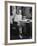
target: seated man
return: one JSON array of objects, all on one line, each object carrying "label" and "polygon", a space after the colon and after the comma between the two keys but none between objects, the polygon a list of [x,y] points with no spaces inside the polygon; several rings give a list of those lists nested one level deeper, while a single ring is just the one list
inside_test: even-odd
[{"label": "seated man", "polygon": [[19,28],[19,23],[22,18],[21,12],[20,9],[17,15],[16,13],[14,17],[14,15],[10,17],[13,18],[10,20],[12,20],[10,24],[10,38],[11,40],[16,39],[20,39],[20,35],[19,37],[20,33]]}]

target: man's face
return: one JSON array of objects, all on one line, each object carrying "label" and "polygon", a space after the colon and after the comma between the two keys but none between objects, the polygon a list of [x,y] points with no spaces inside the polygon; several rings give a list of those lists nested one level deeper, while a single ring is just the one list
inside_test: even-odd
[{"label": "man's face", "polygon": [[19,10],[19,14],[21,14],[21,10]]}]

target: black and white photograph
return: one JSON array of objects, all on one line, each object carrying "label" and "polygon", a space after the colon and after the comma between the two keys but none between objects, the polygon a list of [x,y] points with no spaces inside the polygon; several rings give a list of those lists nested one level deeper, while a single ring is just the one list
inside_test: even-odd
[{"label": "black and white photograph", "polygon": [[7,33],[8,37],[7,35],[8,43],[29,43],[27,42],[31,43],[29,42],[35,42],[35,4],[31,4],[21,3],[9,3],[11,2],[7,3],[7,18],[8,16],[7,24],[8,22],[7,27],[8,27],[7,30],[8,28],[7,32],[9,33]]},{"label": "black and white photograph", "polygon": [[32,39],[32,7],[28,7],[20,6],[10,6],[10,40],[14,40],[21,39]]}]

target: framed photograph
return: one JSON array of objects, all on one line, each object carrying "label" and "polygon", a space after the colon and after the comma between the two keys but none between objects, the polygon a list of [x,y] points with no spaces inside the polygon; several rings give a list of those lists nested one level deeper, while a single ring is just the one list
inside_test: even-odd
[{"label": "framed photograph", "polygon": [[5,44],[20,44],[25,43],[23,44],[30,43],[35,43],[36,41],[36,10],[35,12],[36,8],[36,4],[34,3],[21,2],[14,2],[6,1],[5,4]]}]

